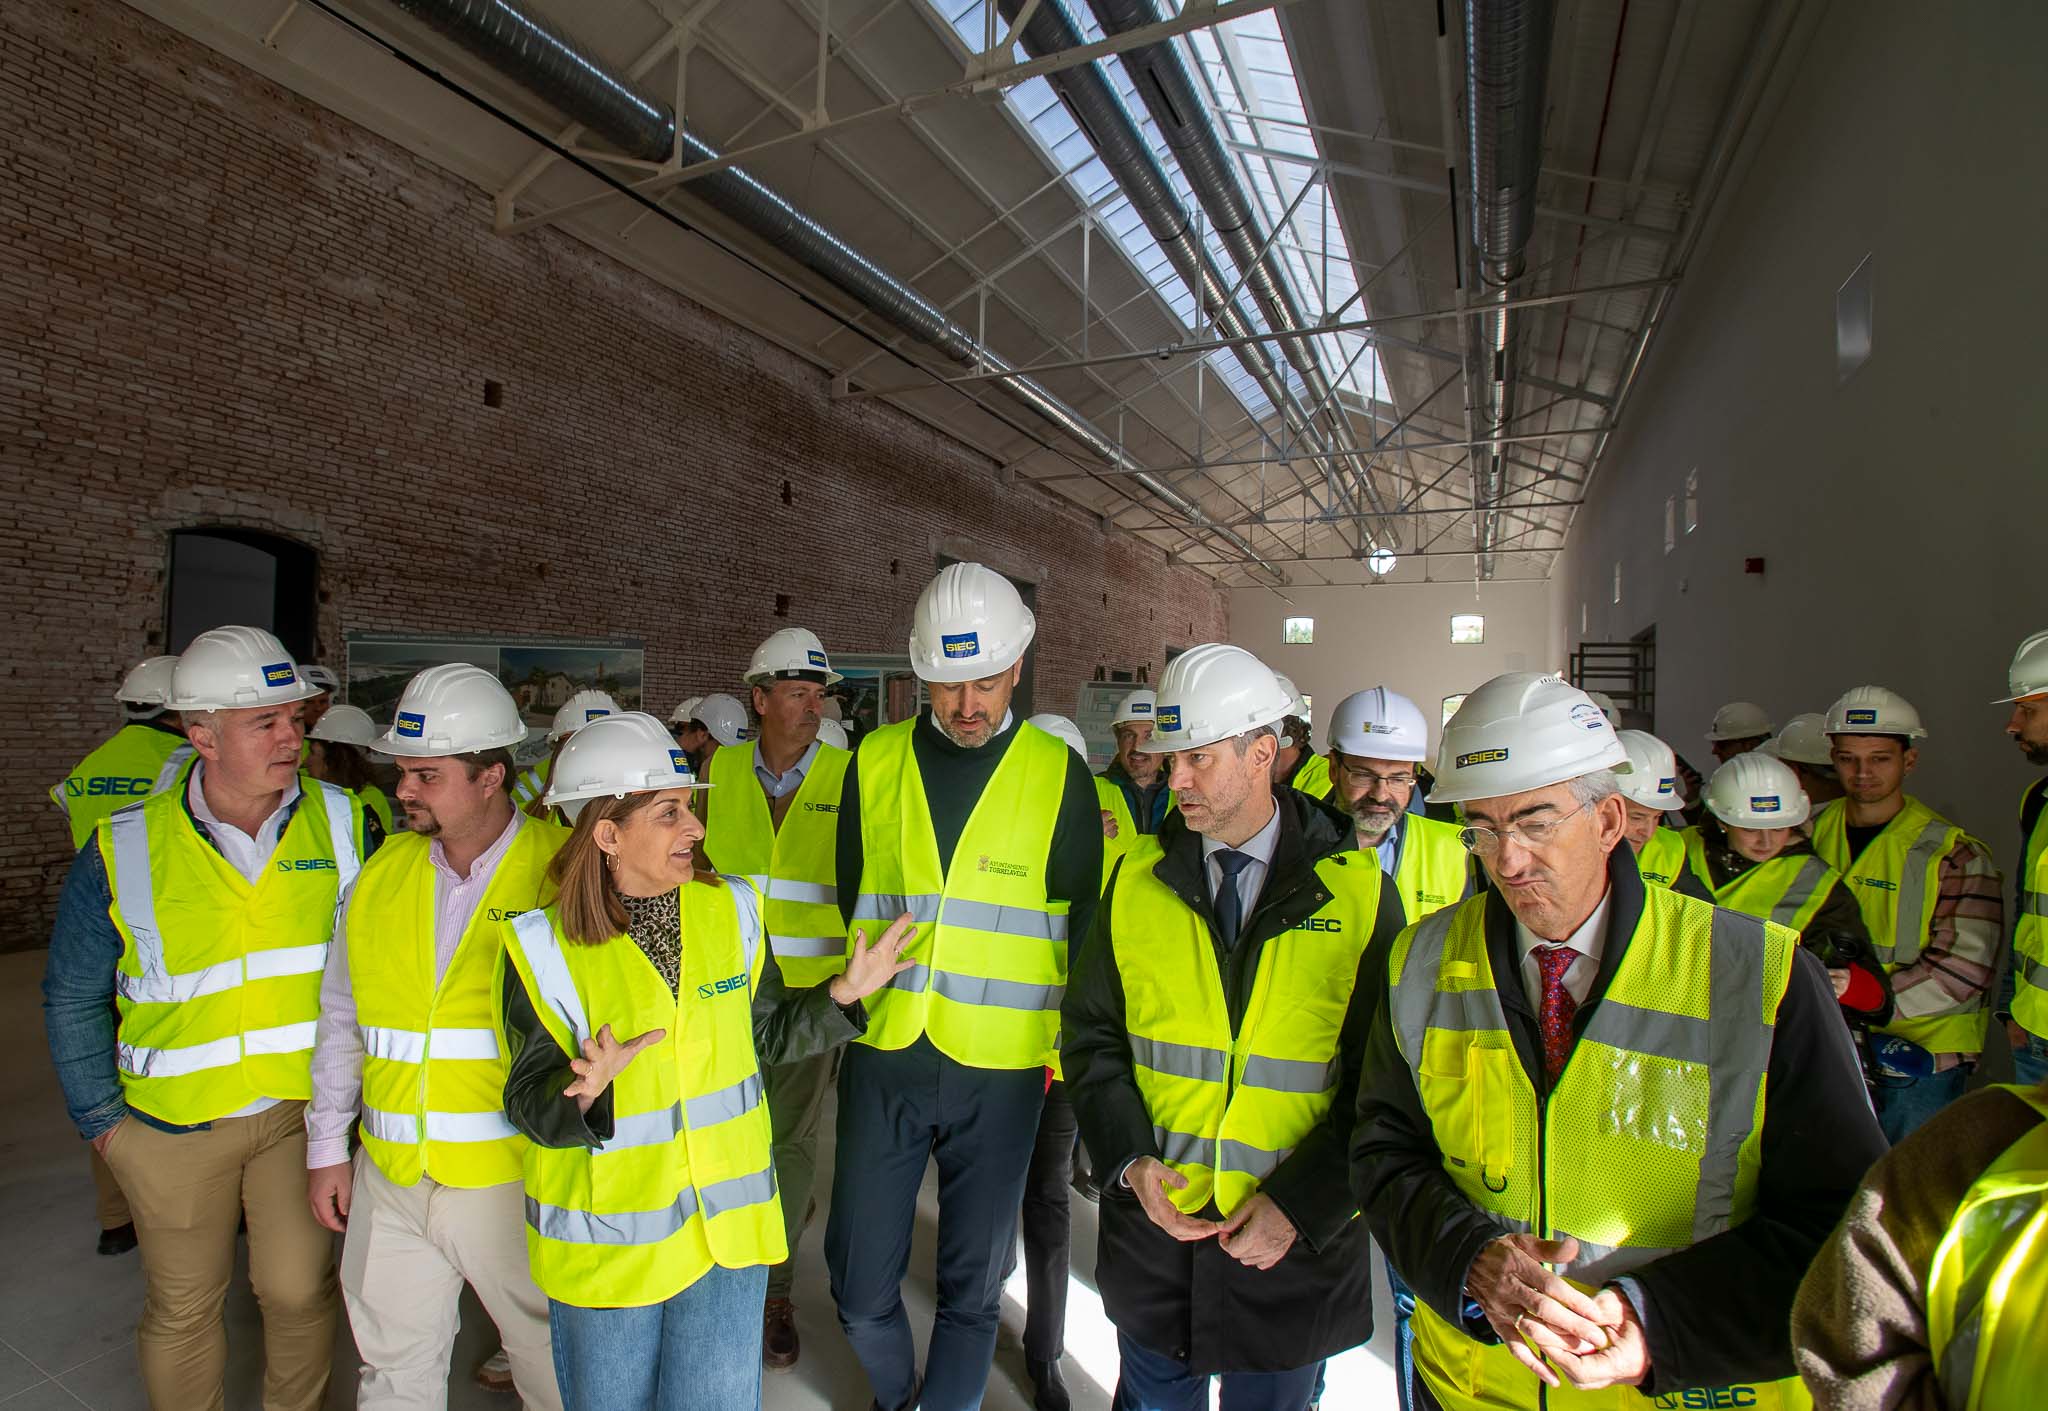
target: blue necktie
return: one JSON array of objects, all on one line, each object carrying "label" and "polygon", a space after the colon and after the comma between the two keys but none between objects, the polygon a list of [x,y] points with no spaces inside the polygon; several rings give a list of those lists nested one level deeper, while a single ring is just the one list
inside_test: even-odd
[{"label": "blue necktie", "polygon": [[1218,932],[1226,949],[1234,948],[1242,926],[1243,914],[1242,900],[1237,882],[1239,874],[1255,860],[1251,854],[1225,849],[1212,854],[1223,876],[1215,897],[1215,908]]}]

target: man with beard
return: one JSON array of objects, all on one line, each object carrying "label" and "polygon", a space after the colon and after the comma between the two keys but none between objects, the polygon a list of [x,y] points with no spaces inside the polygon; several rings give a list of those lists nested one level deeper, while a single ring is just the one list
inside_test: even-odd
[{"label": "man with beard", "polygon": [[1169,806],[1171,796],[1159,756],[1144,750],[1154,731],[1155,692],[1140,688],[1125,696],[1115,709],[1111,723],[1117,755],[1098,778],[1111,788],[1102,791],[1104,807],[1113,814],[1118,830],[1117,838],[1125,848],[1136,834],[1156,834]]},{"label": "man with beard", "polygon": [[1417,785],[1417,765],[1427,756],[1427,721],[1413,701],[1380,685],[1345,697],[1333,713],[1330,729],[1329,771],[1333,786],[1330,799],[1352,817],[1358,849],[1375,851],[1382,871],[1393,880],[1409,923],[1470,894],[1471,858],[1459,841],[1457,827],[1408,810]]},{"label": "man with beard", "polygon": [[[878,936],[900,917],[917,928],[902,954],[916,965],[868,999],[869,1029],[846,1053],[839,1081],[836,1165],[825,1251],[840,1321],[881,1407],[958,1411],[980,1405],[994,1355],[1004,1262],[1011,1247],[1059,1029],[1059,1008],[1068,973],[1068,937],[1086,935],[1102,880],[1102,817],[1087,765],[1057,738],[1014,717],[1009,709],[1036,622],[1007,578],[977,563],[957,563],[940,570],[914,605],[908,652],[933,702],[918,717],[870,732],[845,775],[837,840],[837,900],[850,939]],[[937,1307],[921,1388],[913,1335],[901,1295],[923,1172],[936,1154],[939,1173]]]},{"label": "man with beard", "polygon": [[[2023,840],[2023,862],[2016,882],[2018,918],[2014,931],[2011,969],[2001,1010],[2013,1051],[2016,1075],[2022,1084],[2048,1080],[2048,775],[2033,780],[2022,795],[2020,833]],[[2031,765],[2048,766],[2048,630],[2029,636],[2019,647],[2009,671],[2009,696],[1998,703],[2013,706],[2005,729]]]},{"label": "man with beard", "polygon": [[1815,814],[1810,830],[1813,851],[1845,879],[1857,899],[1877,953],[1890,975],[1897,1010],[1871,1047],[1883,1077],[1873,1094],[1886,1136],[1894,1145],[1962,1092],[1983,1048],[2004,941],[2001,881],[1987,846],[1904,791],[1927,732],[1914,705],[1882,686],[1856,686],[1827,711],[1826,731],[1845,796]]}]

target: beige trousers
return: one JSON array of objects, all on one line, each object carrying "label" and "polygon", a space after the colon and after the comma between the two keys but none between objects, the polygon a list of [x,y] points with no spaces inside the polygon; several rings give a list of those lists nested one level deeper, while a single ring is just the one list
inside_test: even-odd
[{"label": "beige trousers", "polygon": [[134,1215],[145,1278],[145,1304],[138,1331],[139,1363],[146,1392],[154,1411],[203,1411],[222,1407],[226,1342],[222,1310],[234,1263],[238,1223],[246,1215],[250,1280],[261,1309],[265,1349],[264,1411],[317,1411],[329,1379],[337,1307],[332,1235],[313,1219],[306,1193],[304,1103],[289,1100],[250,1117],[218,1120],[207,1130],[169,1134],[131,1116],[117,1127],[105,1154]]},{"label": "beige trousers", "polygon": [[469,1282],[497,1326],[521,1400],[530,1411],[562,1411],[548,1328],[548,1302],[531,1277],[525,1238],[524,1189],[519,1180],[481,1189],[446,1188],[425,1177],[411,1187],[396,1185],[360,1150],[354,1164],[351,1204],[341,1266],[341,1282],[357,1347],[363,1360],[357,1404],[359,1411],[439,1411],[446,1406],[451,1352],[458,1329],[460,1288]]},{"label": "beige trousers", "polygon": [[103,1231],[115,1230],[132,1222],[132,1217],[127,1201],[113,1172],[96,1148],[89,1148],[91,1168],[96,1188],[96,1212],[99,1228]]}]

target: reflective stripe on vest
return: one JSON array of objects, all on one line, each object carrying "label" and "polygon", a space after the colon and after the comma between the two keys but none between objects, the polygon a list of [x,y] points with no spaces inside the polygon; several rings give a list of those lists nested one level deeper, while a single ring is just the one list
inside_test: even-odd
[{"label": "reflective stripe on vest", "polygon": [[1029,723],[1019,725],[954,845],[951,868],[943,869],[912,745],[914,720],[880,728],[863,740],[858,778],[864,863],[847,936],[862,930],[871,940],[900,915],[909,913],[918,929],[902,953],[917,964],[867,1001],[871,1024],[860,1042],[889,1050],[907,1046],[923,1034],[956,1062],[986,1068],[1047,1067],[1054,1058],[1066,977],[1067,903],[1046,897],[1046,874],[1070,756],[1067,745]]},{"label": "reflective stripe on vest", "polygon": [[1209,925],[1155,876],[1162,854],[1156,839],[1146,838],[1128,854],[1111,897],[1110,931],[1124,990],[1126,1027],[1136,1086],[1151,1118],[1161,1159],[1188,1180],[1186,1188],[1167,1192],[1177,1207],[1191,1214],[1213,1204],[1227,1216],[1243,1203],[1329,1111],[1339,1074],[1338,1047],[1362,952],[1376,920],[1383,875],[1371,855],[1347,850],[1315,864],[1322,905],[1299,925],[1262,945],[1246,1009],[1234,1034]]},{"label": "reflective stripe on vest", "polygon": [[535,1280],[551,1297],[583,1307],[642,1306],[674,1296],[714,1265],[735,1268],[781,1262],[787,1251],[770,1153],[771,1130],[752,1039],[752,998],[766,957],[758,903],[745,879],[726,876],[720,885],[697,880],[682,888],[682,972],[674,995],[631,938],[622,935],[590,946],[559,940],[553,911],[526,913],[510,926],[506,952],[546,1029],[566,1052],[604,1023],[622,1040],[658,1027],[667,1035],[640,1053],[613,1081],[613,1134],[597,1150],[528,1148],[525,1176],[529,1258]]},{"label": "reflective stripe on vest", "polygon": [[[2026,843],[2019,882],[2018,915],[2014,929],[2013,952],[2014,994],[2011,1011],[2015,1019],[2032,1034],[2048,1039],[2048,807],[2040,809]],[[2036,782],[2029,793],[2048,789],[2048,783]]]},{"label": "reflective stripe on vest", "polygon": [[1661,887],[1671,887],[1685,861],[1686,841],[1682,834],[1659,826],[1637,856],[1638,871],[1645,882]]},{"label": "reflective stripe on vest", "polygon": [[778,829],[755,771],[757,744],[750,742],[716,749],[706,773],[718,787],[707,792],[705,854],[721,872],[745,875],[766,900],[765,919],[771,950],[788,985],[799,988],[812,987],[843,971],[848,950],[846,927],[839,912],[835,870],[839,798],[851,753],[820,742]]},{"label": "reflective stripe on vest", "polygon": [[1464,896],[1470,876],[1470,854],[1460,840],[1460,828],[1418,813],[1408,813],[1402,825],[1401,854],[1393,877],[1408,921],[1412,923],[1442,907],[1456,903]]},{"label": "reflective stripe on vest", "polygon": [[2042,1310],[2048,1307],[2048,1100],[2032,1090],[2010,1085],[2005,1090],[2034,1109],[2040,1120],[1986,1167],[1965,1195],[1934,1253],[1928,1277],[1929,1348],[1948,1411],[1989,1411],[2035,1404],[2048,1377],[2048,1340],[2042,1336]]},{"label": "reflective stripe on vest", "polygon": [[[1509,1230],[1579,1239],[1580,1258],[1557,1272],[1589,1289],[1744,1222],[1754,1207],[1773,1021],[1790,978],[1796,935],[1665,889],[1650,888],[1629,945],[1548,1098],[1541,1101],[1512,1044],[1486,944],[1484,895],[1437,913],[1401,933],[1390,958],[1390,1023],[1423,1103],[1448,1178],[1470,1202]],[[1462,1411],[1504,1407],[1649,1407],[1631,1391],[1585,1394],[1545,1389],[1500,1346],[1484,1346],[1422,1305],[1414,1322],[1417,1368],[1440,1405]],[[1796,1378],[1741,1388],[1742,1398],[1702,1404],[1786,1407],[1809,1405]]]},{"label": "reflective stripe on vest", "polygon": [[1715,904],[1804,933],[1840,879],[1828,864],[1812,853],[1779,856],[1746,866],[1719,888],[1715,888],[1706,854],[1704,837],[1695,829],[1687,829],[1686,851],[1689,868],[1712,895]]},{"label": "reflective stripe on vest", "polygon": [[167,1123],[197,1125],[245,1108],[258,1098],[301,1099],[310,1096],[310,1055],[319,1008],[319,990],[338,901],[354,879],[359,863],[360,806],[348,791],[301,777],[302,796],[253,884],[234,869],[198,829],[179,790],[162,793],[104,819],[97,836],[110,881],[110,916],[124,941],[114,980],[120,1023],[115,1055],[129,1104]]},{"label": "reflective stripe on vest", "polygon": [[[1876,952],[1889,973],[1916,963],[1925,948],[1938,898],[1940,868],[1944,859],[1961,843],[1975,839],[1910,796],[1901,809],[1855,859],[1849,859],[1845,800],[1830,802],[1816,816],[1811,830],[1813,851],[1838,871],[1857,901]],[[1882,1029],[1938,1053],[1981,1053],[1991,1013],[1981,992],[1930,1014],[1896,1017]]]}]

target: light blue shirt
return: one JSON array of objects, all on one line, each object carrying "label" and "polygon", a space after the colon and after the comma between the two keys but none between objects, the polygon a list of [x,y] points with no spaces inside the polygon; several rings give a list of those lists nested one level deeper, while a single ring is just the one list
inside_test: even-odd
[{"label": "light blue shirt", "polygon": [[1212,900],[1223,882],[1223,868],[1215,859],[1217,853],[1230,849],[1249,855],[1253,860],[1242,868],[1235,879],[1241,906],[1240,916],[1248,921],[1252,915],[1276,849],[1279,829],[1279,809],[1276,804],[1272,817],[1258,833],[1234,849],[1215,839],[1204,836],[1202,842],[1205,876]]},{"label": "light blue shirt", "polygon": [[819,743],[814,739],[812,743],[789,769],[778,775],[772,772],[762,761],[760,740],[754,741],[754,774],[769,799],[780,799],[797,791],[801,786],[804,778],[818,751]]}]

